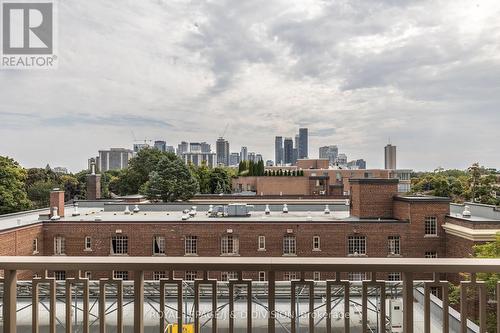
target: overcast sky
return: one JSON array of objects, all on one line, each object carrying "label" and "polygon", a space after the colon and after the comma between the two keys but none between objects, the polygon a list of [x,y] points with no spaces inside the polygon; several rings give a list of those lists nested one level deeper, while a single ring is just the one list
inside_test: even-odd
[{"label": "overcast sky", "polygon": [[138,1],[64,0],[58,2],[58,69],[46,71],[0,71],[0,154],[13,157],[25,166],[64,166],[75,172],[84,168],[88,158],[109,147],[131,147],[135,139],[162,139],[175,146],[182,140],[214,142],[228,124],[226,135],[232,151],[239,151],[242,145],[263,154],[265,159],[274,159],[274,135],[294,136],[300,126],[309,127],[309,157],[317,157],[320,145],[336,144],[350,159],[365,158],[369,168],[383,167],[383,147],[389,140],[398,147],[398,167],[430,171],[439,166],[447,168],[464,168],[477,161],[486,166],[500,168],[500,0],[412,1],[408,0],[278,1],[265,0],[243,1],[198,1],[144,0]]}]

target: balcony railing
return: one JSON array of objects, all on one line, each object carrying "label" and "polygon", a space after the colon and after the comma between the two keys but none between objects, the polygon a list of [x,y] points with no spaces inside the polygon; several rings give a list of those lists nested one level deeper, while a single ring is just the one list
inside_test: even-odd
[{"label": "balcony railing", "polygon": [[[339,324],[344,332],[351,332],[352,320],[348,314],[358,312],[361,332],[389,332],[392,318],[386,311],[386,301],[393,289],[402,296],[402,316],[400,332],[410,333],[414,332],[414,287],[420,287],[423,297],[423,332],[431,332],[432,292],[438,289],[442,298],[440,331],[451,332],[449,319],[448,282],[439,278],[445,274],[468,274],[469,279],[460,282],[461,304],[457,331],[464,333],[471,331],[466,317],[467,311],[466,290],[477,292],[479,332],[486,332],[487,303],[496,297],[496,316],[500,318],[500,283],[496,289],[496,296],[488,297],[484,281],[477,280],[477,273],[500,273],[500,259],[339,258],[184,257],[0,257],[0,270],[4,271],[3,286],[3,333],[14,333],[22,326],[16,314],[20,311],[19,301],[31,304],[31,320],[27,325],[32,332],[39,333],[40,313],[44,311],[43,321],[48,321],[49,332],[105,332],[111,323],[115,332],[123,332],[124,321],[133,321],[133,332],[145,333],[145,309],[154,308],[158,315],[156,328],[147,327],[148,331],[173,333],[189,324],[193,332],[209,331],[214,332],[223,331],[219,323],[222,311],[229,310],[225,331],[237,332],[334,332]],[[133,281],[109,278],[91,281],[80,276],[81,271],[103,272],[128,271],[133,272]],[[173,277],[176,271],[203,271],[203,279],[187,282]],[[323,281],[312,281],[303,278],[306,272],[335,272],[335,279]],[[209,272],[237,272],[238,278],[224,283],[209,278]],[[78,272],[76,277],[59,281],[47,276],[47,271]],[[367,272],[368,280],[356,282],[341,279],[347,272]],[[144,276],[147,271],[167,271],[168,277],[159,281],[145,281]],[[265,283],[243,279],[243,272],[263,272],[267,273]],[[276,281],[276,272],[299,272],[298,279],[290,282]],[[388,282],[378,279],[384,272],[401,272],[402,282]],[[44,272],[43,277],[36,277],[29,281],[18,281],[17,276],[21,271]],[[255,303],[265,310],[265,324],[249,314],[255,311]],[[417,282],[415,277],[428,272],[433,278],[428,281]],[[333,309],[341,307],[344,315],[341,321],[333,316]],[[235,308],[248,314],[236,323]],[[124,311],[131,304],[133,319],[124,316]],[[106,324],[113,306],[117,317]],[[64,313],[60,313],[62,308],[56,304],[59,298],[65,302]],[[176,314],[167,318],[163,313],[170,309]],[[216,301],[225,299],[225,304],[219,306]],[[188,303],[195,310],[187,313]],[[500,332],[500,319],[497,324],[497,332]],[[43,304],[40,297],[49,300]],[[151,294],[157,295],[153,303]],[[277,316],[283,316],[286,320],[280,320]],[[323,312],[318,318],[316,312]],[[80,312],[81,318],[75,318]]]}]

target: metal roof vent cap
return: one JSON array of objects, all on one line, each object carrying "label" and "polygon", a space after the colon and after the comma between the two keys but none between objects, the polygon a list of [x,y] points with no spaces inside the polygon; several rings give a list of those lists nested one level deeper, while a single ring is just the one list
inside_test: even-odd
[{"label": "metal roof vent cap", "polygon": [[124,212],[125,215],[130,215],[131,213],[131,212],[128,205],[126,205]]},{"label": "metal roof vent cap", "polygon": [[462,214],[463,217],[467,217],[469,218],[471,217],[471,213],[470,208],[468,205],[465,205],[464,210]]},{"label": "metal roof vent cap", "polygon": [[54,220],[59,220],[60,218],[60,216],[58,214],[58,209],[57,207],[53,207],[52,210],[52,217],[49,219]]},{"label": "metal roof vent cap", "polygon": [[133,210],[134,213],[136,213],[140,212],[140,210],[137,204],[136,204]]},{"label": "metal roof vent cap", "polygon": [[265,215],[270,215],[270,209],[269,204],[266,204],[265,209]]},{"label": "metal roof vent cap", "polygon": [[188,213],[190,217],[194,217],[195,216],[197,212],[196,211],[196,206],[193,206],[191,210],[188,212],[190,213]]},{"label": "metal roof vent cap", "polygon": [[284,213],[288,213],[288,209],[287,204],[283,204],[283,207],[282,212]]},{"label": "metal roof vent cap", "polygon": [[330,214],[330,212],[329,205],[325,205],[324,214]]},{"label": "metal roof vent cap", "polygon": [[209,214],[211,214],[213,211],[213,205],[211,204],[210,203],[209,208],[207,212]]},{"label": "metal roof vent cap", "polygon": [[78,203],[75,202],[74,205],[74,209],[72,215],[73,216],[79,216],[80,214],[78,210]]},{"label": "metal roof vent cap", "polygon": [[188,220],[189,219],[189,215],[185,214],[184,213],[181,217],[181,220],[184,221]]}]

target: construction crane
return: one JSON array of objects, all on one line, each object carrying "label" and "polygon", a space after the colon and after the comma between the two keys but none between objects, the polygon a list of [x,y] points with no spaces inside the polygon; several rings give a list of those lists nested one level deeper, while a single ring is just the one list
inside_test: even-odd
[{"label": "construction crane", "polygon": [[224,130],[221,135],[218,136],[221,138],[223,138],[226,133],[227,129],[229,124],[227,122],[224,129]]},{"label": "construction crane", "polygon": [[153,142],[153,140],[151,139],[145,138],[142,140],[137,140],[137,139],[133,130],[131,130],[131,133],[133,138],[133,142],[144,142],[142,143],[147,144]]}]

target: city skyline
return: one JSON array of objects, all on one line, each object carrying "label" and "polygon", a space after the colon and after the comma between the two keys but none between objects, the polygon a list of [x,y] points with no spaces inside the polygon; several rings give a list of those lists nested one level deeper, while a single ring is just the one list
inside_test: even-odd
[{"label": "city skyline", "polygon": [[[373,1],[356,4],[345,3],[269,1],[249,4],[231,4],[232,12],[224,10],[228,3],[167,3],[148,1],[127,4],[69,0],[58,6],[59,69],[46,71],[1,71],[0,78],[5,84],[0,94],[2,105],[0,109],[0,154],[13,157],[27,167],[43,166],[48,163],[77,171],[85,167],[87,158],[100,149],[132,146],[131,128],[137,139],[163,139],[168,142],[209,140],[213,145],[224,125],[229,124],[226,136],[232,147],[251,146],[268,160],[274,156],[274,136],[295,131],[299,127],[309,127],[309,150],[314,158],[320,146],[339,144],[349,156],[365,158],[372,167],[384,167],[383,148],[390,138],[398,148],[398,167],[419,170],[432,170],[438,167],[464,169],[475,162],[499,169],[496,134],[500,118],[497,108],[500,102],[499,25],[500,4],[496,1],[409,1],[402,3],[391,1]],[[101,22],[107,22],[116,29],[107,29]]]}]

